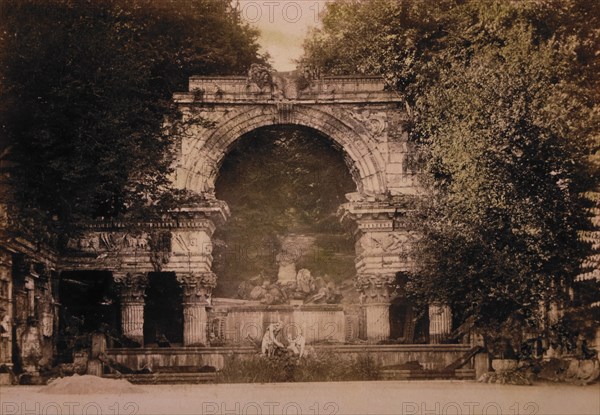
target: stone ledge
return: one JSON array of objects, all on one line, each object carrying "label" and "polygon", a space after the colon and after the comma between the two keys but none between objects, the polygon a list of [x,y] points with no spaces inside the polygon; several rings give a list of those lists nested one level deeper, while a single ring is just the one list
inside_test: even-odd
[{"label": "stone ledge", "polygon": [[[380,344],[343,344],[338,343],[329,345],[317,344],[310,345],[317,350],[325,351],[365,353],[376,352],[383,352],[387,353],[404,352],[467,352],[471,349],[471,345],[461,344],[390,344],[386,345]],[[212,354],[217,353],[221,354],[234,353],[248,354],[257,353],[258,349],[250,346],[196,347],[193,346],[189,347],[175,347],[165,348],[155,347],[133,348],[113,348],[107,349],[107,354],[112,355],[140,355],[163,354]]]}]

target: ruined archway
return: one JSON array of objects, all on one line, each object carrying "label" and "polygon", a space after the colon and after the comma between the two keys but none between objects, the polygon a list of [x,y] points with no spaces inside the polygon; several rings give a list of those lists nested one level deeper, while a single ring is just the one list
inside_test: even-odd
[{"label": "ruined archway", "polygon": [[[399,294],[396,274],[412,270],[409,249],[415,231],[406,217],[418,189],[411,161],[413,156],[405,126],[407,118],[401,98],[385,89],[383,81],[374,77],[339,77],[307,80],[300,88],[289,74],[272,74],[279,80],[260,86],[249,77],[194,77],[190,79],[189,92],[174,94],[174,102],[187,122],[173,125],[175,148],[173,186],[197,194],[160,217],[147,218],[135,223],[130,220],[100,221],[87,224],[67,241],[64,253],[43,253],[64,272],[103,271],[102,279],[113,295],[89,300],[65,301],[74,314],[93,315],[107,305],[113,308],[108,322],[114,348],[106,351],[112,362],[137,368],[172,365],[189,368],[200,363],[222,369],[225,353],[247,354],[250,342],[256,346],[272,324],[282,322],[295,342],[299,333],[316,348],[324,343],[345,344],[338,349],[342,353],[373,350],[381,360],[391,363],[388,351],[431,359],[434,351],[439,362],[426,362],[446,366],[466,352],[469,346],[447,347],[379,346],[379,342],[417,341],[444,342],[450,332],[452,317],[451,309],[445,304],[430,304],[425,324],[419,331],[406,302]],[[214,266],[215,231],[223,228],[231,214],[226,200],[220,200],[216,188],[219,171],[227,154],[243,135],[272,126],[290,126],[316,131],[328,139],[339,151],[355,185],[340,203],[337,215],[351,237],[350,257],[354,263],[349,287],[357,293],[351,302],[311,302],[304,298],[288,297],[285,302],[273,304],[218,295],[219,271]],[[0,276],[2,292],[13,295],[24,304],[22,321],[26,322],[41,311],[43,333],[50,335],[56,328],[49,310],[37,310],[33,307],[36,294],[46,295],[51,288],[37,269],[31,264],[13,269],[19,275],[17,292],[10,287],[11,280]],[[63,288],[63,295],[75,297],[80,286],[90,283],[86,278],[73,278],[74,288]],[[87,302],[98,306],[87,312]],[[164,294],[168,282],[171,295]],[[299,286],[299,270],[295,282]]]},{"label": "ruined archway", "polygon": [[[203,135],[199,134],[186,145],[187,154],[182,154],[182,177],[178,179],[184,188],[198,192],[214,192],[214,183],[223,158],[230,148],[241,136],[261,127],[290,124],[312,128],[329,137],[344,153],[347,159],[347,164],[354,179],[359,193],[372,195],[385,193],[386,186],[384,169],[385,163],[381,154],[373,149],[375,145],[366,127],[346,114],[335,115],[323,108],[316,108],[300,105],[282,104],[280,105],[256,106],[228,109],[219,119],[217,128],[205,130]],[[210,113],[199,114],[210,117]]]},{"label": "ruined archway", "polygon": [[[411,149],[405,129],[406,115],[400,98],[385,88],[382,80],[375,77],[345,77],[314,79],[300,87],[290,75],[277,74],[272,82],[260,86],[250,77],[191,77],[188,92],[174,94],[174,101],[183,115],[183,124],[174,140],[177,146],[174,163],[173,182],[176,188],[188,190],[200,196],[159,221],[141,225],[144,231],[130,235],[115,224],[92,230],[79,240],[70,241],[73,251],[90,254],[88,267],[108,266],[120,288],[123,334],[136,339],[143,321],[144,290],[151,272],[174,273],[182,290],[183,346],[244,341],[244,333],[238,331],[223,341],[223,332],[237,324],[257,324],[255,331],[261,332],[274,314],[261,309],[254,310],[252,316],[242,318],[240,306],[231,299],[220,305],[213,302],[212,294],[220,279],[213,269],[214,232],[226,222],[230,212],[226,202],[216,198],[215,185],[222,160],[241,136],[264,127],[289,125],[314,130],[327,137],[340,151],[356,185],[356,192],[348,193],[337,214],[354,239],[355,288],[361,295],[350,309],[339,305],[326,312],[329,316],[318,321],[328,321],[335,326],[323,327],[308,340],[314,341],[331,340],[341,342],[359,338],[375,342],[389,338],[389,308],[396,272],[410,270],[408,251],[413,232],[404,217],[416,188],[411,162]],[[316,316],[315,310],[293,314],[295,304],[288,303],[284,308],[290,320],[308,322]],[[335,328],[332,339],[327,338],[330,328]],[[447,319],[447,312],[438,318],[442,322]]]}]

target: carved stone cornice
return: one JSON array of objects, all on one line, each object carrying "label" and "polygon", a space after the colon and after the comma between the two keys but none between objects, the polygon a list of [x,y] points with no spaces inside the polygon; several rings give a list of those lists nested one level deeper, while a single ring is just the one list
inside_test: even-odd
[{"label": "carved stone cornice", "polygon": [[240,76],[232,77],[216,77],[194,76],[189,79],[189,92],[175,93],[173,98],[176,103],[181,105],[188,104],[255,104],[262,103],[271,104],[276,100],[290,100],[315,104],[325,101],[329,104],[350,103],[364,104],[369,103],[400,103],[404,100],[392,91],[386,90],[384,81],[381,77],[371,76],[346,76],[315,78],[309,74],[303,74],[303,80],[299,79],[297,74],[292,74],[272,72],[265,68],[255,67],[254,71],[247,77]]},{"label": "carved stone cornice", "polygon": [[355,287],[361,294],[364,303],[385,303],[389,302],[391,293],[395,287],[395,281],[396,277],[395,274],[387,273],[389,274],[360,274],[356,276],[355,283]]},{"label": "carved stone cornice", "polygon": [[113,278],[120,290],[119,295],[122,302],[127,303],[133,303],[144,302],[145,292],[148,282],[147,275],[140,273],[114,273]]},{"label": "carved stone cornice", "polygon": [[[230,215],[229,209],[225,202],[216,200],[205,206],[200,206],[183,208],[171,213],[174,217],[160,220],[145,222],[121,221],[101,221],[91,222],[79,225],[80,229],[84,235],[94,232],[117,234],[122,236],[126,235],[137,236],[158,229],[201,229],[210,231],[211,235],[215,228],[215,222],[220,224],[225,222]],[[129,230],[131,229],[137,229],[137,235]],[[77,240],[77,236],[71,238]],[[138,231],[143,228],[142,232]]]},{"label": "carved stone cornice", "polygon": [[230,215],[230,210],[228,205],[225,201],[217,199],[213,192],[207,192],[203,194],[204,200],[198,203],[193,206],[183,207],[173,211],[171,213],[177,220],[178,227],[199,227],[196,225],[202,225],[201,228],[209,230],[211,235],[214,231],[215,224],[220,225],[227,221]]},{"label": "carved stone cornice", "polygon": [[400,218],[404,216],[406,211],[410,209],[411,204],[413,197],[404,195],[400,196],[374,195],[370,196],[357,193],[350,193],[345,196],[350,201],[341,205],[338,210],[338,214],[341,222],[355,232],[362,231],[388,231],[396,229]]},{"label": "carved stone cornice", "polygon": [[176,277],[183,290],[183,304],[209,304],[212,293],[212,289],[217,285],[217,278],[215,274],[211,272],[205,272],[201,273],[178,273]]},{"label": "carved stone cornice", "polygon": [[[97,221],[82,225],[79,233],[70,236],[67,243],[63,263],[77,266],[83,261],[87,261],[88,267],[92,269],[100,264],[104,265],[109,264],[114,269],[119,269],[122,263],[135,261],[139,270],[161,272],[169,262],[173,252],[175,242],[182,241],[181,235],[192,235],[184,245],[194,255],[210,257],[212,246],[203,239],[196,236],[203,232],[209,240],[218,225],[223,223],[229,215],[228,205],[223,201],[212,199],[207,195],[205,199],[193,207],[183,207],[170,213],[160,220],[147,222],[133,222]],[[198,249],[193,246],[194,240],[203,245]]]},{"label": "carved stone cornice", "polygon": [[113,229],[112,230],[97,228],[93,228],[89,224],[89,230],[78,235],[69,238],[66,246],[67,250],[73,252],[97,254],[102,253],[114,253],[116,254],[128,252],[143,252],[149,250],[149,234],[146,232],[128,232],[124,229],[117,230]]}]

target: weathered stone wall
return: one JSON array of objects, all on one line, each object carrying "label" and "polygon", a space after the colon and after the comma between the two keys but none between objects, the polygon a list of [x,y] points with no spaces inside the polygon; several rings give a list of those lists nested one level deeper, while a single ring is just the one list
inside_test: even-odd
[{"label": "weathered stone wall", "polygon": [[[382,366],[393,366],[418,361],[425,369],[442,369],[451,364],[468,352],[470,345],[339,345],[315,345],[316,354],[324,355],[332,353],[349,358],[356,358],[360,356],[369,356]],[[144,367],[156,368],[172,366],[191,366],[200,367],[205,365],[212,366],[220,370],[224,368],[227,358],[234,356],[241,359],[256,356],[258,349],[254,347],[237,347],[180,348],[109,349],[107,354],[115,361],[131,368],[140,369]],[[472,363],[468,362],[465,366],[472,367]]]},{"label": "weathered stone wall", "polygon": [[320,343],[343,343],[350,337],[348,333],[353,331],[347,321],[343,305],[331,305],[327,304],[294,306],[290,305],[282,305],[265,307],[263,304],[242,304],[212,305],[209,320],[211,342],[223,345],[238,345],[247,346],[252,342],[260,342],[262,336],[269,324],[280,321],[283,325],[282,341],[286,341],[288,336],[294,338],[299,334],[303,334],[307,344]]}]

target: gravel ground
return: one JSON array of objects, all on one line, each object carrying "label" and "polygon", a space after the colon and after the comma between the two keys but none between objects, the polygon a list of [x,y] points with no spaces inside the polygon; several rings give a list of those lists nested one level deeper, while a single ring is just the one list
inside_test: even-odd
[{"label": "gravel ground", "polygon": [[269,384],[166,385],[140,386],[133,389],[125,387],[122,392],[116,393],[109,386],[110,394],[97,389],[91,393],[76,393],[87,388],[74,388],[65,394],[46,393],[41,386],[13,386],[0,388],[0,411],[3,415],[26,414],[130,414],[134,415],[159,414],[226,414],[230,415],[279,414],[305,414],[309,415],[366,414],[444,415],[463,414],[558,415],[571,414],[600,415],[600,385],[596,383],[585,387],[567,385],[541,384],[534,386],[525,386],[482,384],[470,381],[378,381],[374,382],[348,382]]}]

